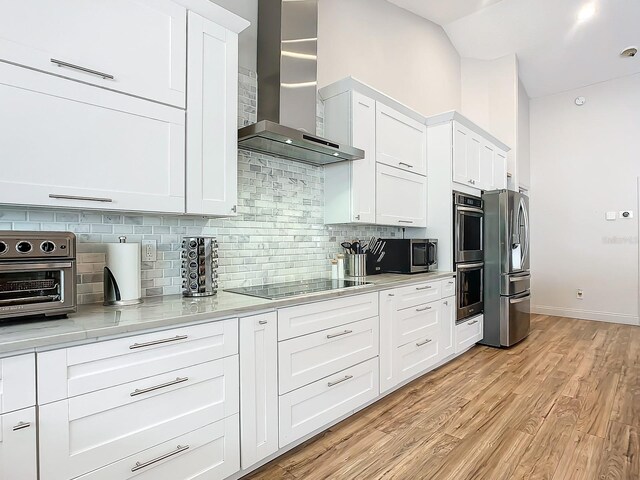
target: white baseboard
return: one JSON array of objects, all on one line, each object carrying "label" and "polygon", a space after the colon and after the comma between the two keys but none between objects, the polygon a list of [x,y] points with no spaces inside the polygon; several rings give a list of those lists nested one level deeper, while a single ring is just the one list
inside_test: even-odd
[{"label": "white baseboard", "polygon": [[531,313],[546,315],[565,317],[587,320],[602,321],[602,322],[615,323],[630,325],[640,325],[639,317],[633,315],[594,311],[539,305],[531,305]]}]

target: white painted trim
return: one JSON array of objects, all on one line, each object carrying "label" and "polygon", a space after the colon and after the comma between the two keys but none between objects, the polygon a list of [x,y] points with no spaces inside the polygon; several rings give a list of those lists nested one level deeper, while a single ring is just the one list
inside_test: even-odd
[{"label": "white painted trim", "polygon": [[532,305],[531,308],[532,313],[546,315],[579,319],[631,325],[640,325],[638,316],[608,312],[593,311],[560,307],[536,305]]},{"label": "white painted trim", "polygon": [[496,146],[506,152],[510,151],[511,148],[499,140],[488,132],[460,113],[460,112],[454,110],[442,113],[426,118],[425,122],[427,126],[431,126],[449,122],[451,121],[455,121],[463,125],[479,135],[492,142]]},{"label": "white painted trim", "polygon": [[249,27],[251,23],[247,20],[239,16],[208,0],[173,0],[173,1],[198,14],[235,33],[239,33]]}]

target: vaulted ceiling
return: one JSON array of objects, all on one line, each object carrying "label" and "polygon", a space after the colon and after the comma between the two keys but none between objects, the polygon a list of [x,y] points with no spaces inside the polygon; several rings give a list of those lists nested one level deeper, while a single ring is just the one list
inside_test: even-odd
[{"label": "vaulted ceiling", "polygon": [[640,54],[634,58],[621,58],[619,53],[628,46],[640,46],[640,0],[410,0],[389,0],[390,2],[441,25],[462,57],[482,59],[494,59],[514,52],[519,60],[520,76],[530,96],[539,97],[640,72]]}]

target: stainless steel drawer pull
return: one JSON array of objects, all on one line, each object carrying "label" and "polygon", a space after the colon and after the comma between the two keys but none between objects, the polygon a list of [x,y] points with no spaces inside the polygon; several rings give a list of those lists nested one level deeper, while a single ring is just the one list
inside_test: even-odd
[{"label": "stainless steel drawer pull", "polygon": [[399,165],[403,165],[409,168],[413,168],[413,165],[403,162],[399,162]]},{"label": "stainless steel drawer pull", "polygon": [[448,301],[444,301],[443,303],[446,307],[447,306],[449,305]]},{"label": "stainless steel drawer pull", "polygon": [[415,222],[408,220],[400,220],[397,222],[402,223],[404,223],[411,224]]},{"label": "stainless steel drawer pull", "polygon": [[454,282],[452,281],[448,281],[449,286],[450,285],[454,284]]},{"label": "stainless steel drawer pull", "polygon": [[469,325],[473,325],[478,323],[478,320],[473,320],[475,321],[472,321],[466,324]]},{"label": "stainless steel drawer pull", "polygon": [[130,393],[131,397],[147,393],[174,385],[188,381],[190,379],[187,377],[182,378],[178,377],[176,379],[165,383],[150,387],[142,389],[137,389]]},{"label": "stainless steel drawer pull", "polygon": [[339,380],[332,382],[328,382],[328,387],[331,387],[353,378],[353,376],[351,375],[346,375],[345,377]]},{"label": "stainless steel drawer pull", "polygon": [[428,310],[432,308],[431,306],[427,306],[423,308],[416,308],[416,312],[420,312]]},{"label": "stainless steel drawer pull", "polygon": [[160,456],[156,458],[143,463],[139,462],[136,462],[135,466],[131,468],[131,471],[134,472],[147,467],[163,460],[171,457],[187,450],[190,448],[189,445],[184,446],[178,445],[175,450],[166,454]]},{"label": "stainless steel drawer pull", "polygon": [[344,331],[339,333],[333,334],[328,334],[326,337],[329,339],[352,333],[354,331],[350,330],[346,330]]},{"label": "stainless steel drawer pull", "polygon": [[393,297],[396,295],[393,293],[389,293],[388,296]]},{"label": "stainless steel drawer pull", "polygon": [[52,58],[51,57],[50,62],[55,64],[59,67],[64,67],[80,71],[89,74],[93,75],[98,76],[104,79],[115,80],[114,76],[106,73],[80,66],[63,61]]},{"label": "stainless steel drawer pull", "polygon": [[169,338],[158,340],[142,343],[135,343],[128,348],[135,349],[147,347],[176,341],[187,339],[189,337],[186,335],[177,335],[177,336]]},{"label": "stainless steel drawer pull", "polygon": [[425,341],[416,343],[416,346],[419,347],[427,344],[433,341],[431,340],[433,339],[426,339]]},{"label": "stainless steel drawer pull", "polygon": [[31,423],[27,422],[19,422],[18,424],[14,426],[12,430],[15,431],[21,430],[27,428],[31,427]]},{"label": "stainless steel drawer pull", "polygon": [[114,200],[110,198],[94,197],[81,196],[69,195],[49,194],[49,198],[56,199],[76,200],[81,201],[89,201],[107,203],[112,203]]},{"label": "stainless steel drawer pull", "polygon": [[264,325],[268,323],[268,321],[266,320],[259,320],[259,322],[257,322],[261,325]]},{"label": "stainless steel drawer pull", "polygon": [[433,287],[429,285],[426,286],[422,287],[416,287],[416,290],[425,290],[430,289]]}]

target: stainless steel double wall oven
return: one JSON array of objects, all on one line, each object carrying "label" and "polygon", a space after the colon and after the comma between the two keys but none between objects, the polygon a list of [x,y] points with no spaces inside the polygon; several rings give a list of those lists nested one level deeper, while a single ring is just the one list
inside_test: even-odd
[{"label": "stainless steel double wall oven", "polygon": [[483,202],[481,198],[455,191],[453,195],[454,235],[454,267],[456,272],[457,294],[457,304],[456,321],[460,322],[483,312],[484,304],[484,219]]}]

